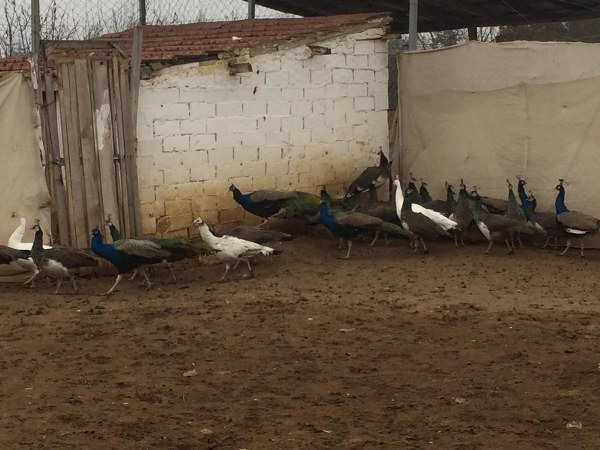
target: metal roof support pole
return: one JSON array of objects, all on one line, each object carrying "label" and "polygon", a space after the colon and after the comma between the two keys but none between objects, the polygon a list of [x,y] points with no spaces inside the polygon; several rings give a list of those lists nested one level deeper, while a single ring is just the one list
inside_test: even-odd
[{"label": "metal roof support pole", "polygon": [[410,0],[409,7],[409,51],[413,51],[417,49],[417,31],[418,9],[418,0]]},{"label": "metal roof support pole", "polygon": [[139,25],[142,26],[146,25],[146,0],[139,0]]},{"label": "metal roof support pole", "polygon": [[255,17],[255,9],[256,5],[255,0],[248,0],[248,19],[254,19]]}]

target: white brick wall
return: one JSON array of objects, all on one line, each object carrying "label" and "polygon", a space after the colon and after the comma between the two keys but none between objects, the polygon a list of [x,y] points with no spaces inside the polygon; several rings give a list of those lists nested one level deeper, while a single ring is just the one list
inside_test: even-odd
[{"label": "white brick wall", "polygon": [[244,191],[260,189],[301,189],[316,193],[322,184],[331,186],[333,192],[347,186],[362,168],[377,162],[376,153],[380,145],[388,152],[387,97],[387,42],[377,39],[381,34],[379,29],[318,43],[331,49],[331,54],[311,57],[306,45],[247,58],[254,72],[230,76],[226,61],[178,66],[165,69],[153,79],[141,82],[138,121],[138,165],[144,228],[144,233],[153,234],[156,220],[167,214],[176,227],[185,228],[187,219],[199,215],[210,221],[254,220],[233,201],[227,189],[232,181]]}]

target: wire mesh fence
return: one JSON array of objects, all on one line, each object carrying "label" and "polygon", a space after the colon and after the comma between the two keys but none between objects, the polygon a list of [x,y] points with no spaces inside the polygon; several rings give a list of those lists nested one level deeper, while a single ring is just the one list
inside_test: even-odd
[{"label": "wire mesh fence", "polygon": [[[140,4],[143,0],[106,0],[95,2],[87,0],[40,0],[40,19],[42,39],[53,40],[78,39],[88,39],[100,35],[125,30],[140,23]],[[242,0],[144,0],[146,24],[161,25],[190,23],[204,21],[228,21],[246,19],[248,14],[248,3]],[[0,57],[26,53],[31,49],[31,0],[0,0]],[[282,12],[256,6],[255,18],[267,18],[290,17]]]}]

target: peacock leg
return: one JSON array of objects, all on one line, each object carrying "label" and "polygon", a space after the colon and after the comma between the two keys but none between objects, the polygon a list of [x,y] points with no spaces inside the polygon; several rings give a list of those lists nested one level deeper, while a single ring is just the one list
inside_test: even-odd
[{"label": "peacock leg", "polygon": [[228,274],[230,270],[230,265],[229,263],[225,263],[226,270],[225,271],[220,280],[222,282],[224,282],[225,281]]},{"label": "peacock leg", "polygon": [[343,240],[344,239],[340,237],[338,243],[338,250],[341,250],[342,248]]},{"label": "peacock leg", "polygon": [[349,238],[347,241],[347,253],[345,257],[340,257],[340,259],[349,259],[349,258],[351,251],[352,246],[352,242]]},{"label": "peacock leg", "polygon": [[263,218],[262,222],[256,227],[259,228],[263,228],[261,227],[266,226],[266,229],[269,229],[268,224],[268,218]]},{"label": "peacock leg", "polygon": [[100,295],[111,295],[114,291],[114,290],[121,280],[123,276],[123,274],[118,274],[118,275],[115,282],[111,288],[108,291]]},{"label": "peacock leg", "polygon": [[253,278],[253,270],[250,261],[249,257],[248,259],[247,257],[246,261],[249,271],[249,277],[252,278]]},{"label": "peacock leg", "polygon": [[79,293],[79,290],[77,285],[76,282],[74,275],[71,275],[71,280],[73,284],[74,289],[74,293],[77,294]]},{"label": "peacock leg", "polygon": [[520,233],[517,233],[516,236],[517,236],[517,240],[519,244],[519,248],[523,249],[524,247],[522,240],[521,241]]},{"label": "peacock leg", "polygon": [[515,248],[514,241],[514,234],[512,231],[510,234],[511,247],[514,249]]},{"label": "peacock leg", "polygon": [[513,254],[514,252],[514,247],[510,245],[510,244],[508,240],[508,238],[505,239],[505,243],[506,243],[509,250],[508,254]]},{"label": "peacock leg", "polygon": [[455,246],[458,247],[459,247],[458,238],[458,232],[456,232],[455,234],[454,232],[454,236]]},{"label": "peacock leg", "polygon": [[148,291],[152,289],[152,284],[148,275],[145,269],[143,267],[141,270],[142,274],[144,277],[147,285],[146,290]]},{"label": "peacock leg", "polygon": [[583,257],[584,257],[584,242],[583,238],[580,238],[581,250],[580,256]]},{"label": "peacock leg", "polygon": [[57,284],[56,288],[54,292],[54,295],[57,295],[62,284],[62,278],[60,277],[58,278],[57,279]]},{"label": "peacock leg", "polygon": [[40,273],[38,269],[36,267],[34,274],[22,284],[24,284],[24,286],[28,286],[26,285],[30,284],[30,288],[33,288],[34,286],[34,281]]},{"label": "peacock leg", "polygon": [[422,237],[421,236],[420,240],[422,244],[423,248],[423,253],[428,253],[428,248],[427,248],[425,243]]},{"label": "peacock leg", "polygon": [[466,245],[464,241],[464,234],[461,230],[460,234],[461,238],[461,245],[464,247]]},{"label": "peacock leg", "polygon": [[233,270],[235,271],[241,262],[241,259],[238,259],[233,267],[232,271]]},{"label": "peacock leg", "polygon": [[388,234],[384,232],[384,237],[386,244],[387,247],[389,244]]},{"label": "peacock leg", "polygon": [[491,248],[493,244],[493,240],[491,240],[490,239],[489,244],[488,248],[482,253],[486,254],[489,253]]},{"label": "peacock leg", "polygon": [[134,280],[138,272],[137,268],[133,273],[129,279],[129,281],[130,281]]},{"label": "peacock leg", "polygon": [[379,237],[380,231],[378,230],[375,231],[375,236],[371,243],[370,242],[369,247],[373,247],[373,246],[378,239]]},{"label": "peacock leg", "polygon": [[560,254],[560,255],[564,255],[569,249],[571,246],[571,238],[569,237],[568,236],[565,250],[563,250]]},{"label": "peacock leg", "polygon": [[554,250],[557,250],[558,246],[558,238],[556,235],[554,238]]},{"label": "peacock leg", "polygon": [[552,237],[547,237],[543,246],[541,247],[545,249],[551,238]]}]

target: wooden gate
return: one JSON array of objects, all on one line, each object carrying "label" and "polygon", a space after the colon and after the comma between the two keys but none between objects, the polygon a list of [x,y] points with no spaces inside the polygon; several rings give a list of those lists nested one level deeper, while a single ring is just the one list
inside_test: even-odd
[{"label": "wooden gate", "polygon": [[61,243],[81,248],[89,246],[90,229],[96,226],[103,227],[104,221],[109,213],[121,229],[122,234],[130,236],[137,235],[139,230],[136,211],[138,202],[137,170],[135,158],[135,134],[132,111],[132,103],[128,80],[129,66],[128,60],[121,50],[108,43],[79,43],[82,56],[70,57],[62,56],[66,45],[72,50],[74,43],[56,43],[46,50],[46,69],[43,74],[44,96],[45,145],[48,158],[48,178],[53,204],[53,235],[59,238]]}]

